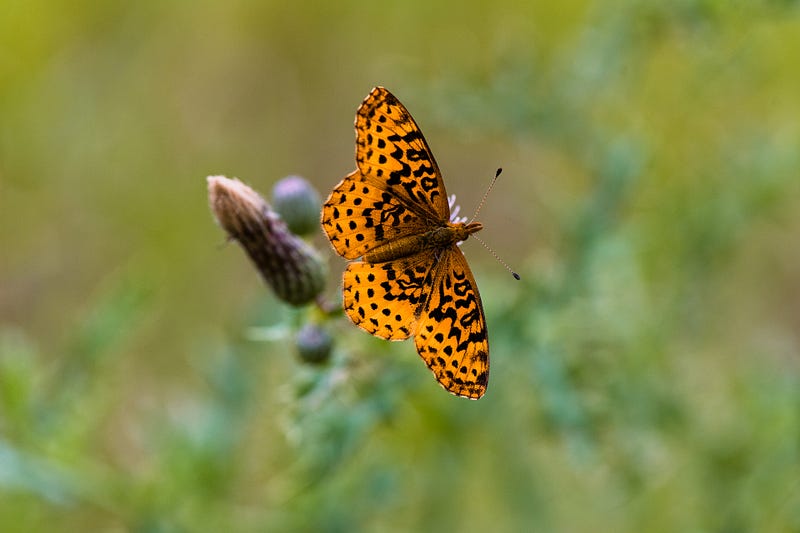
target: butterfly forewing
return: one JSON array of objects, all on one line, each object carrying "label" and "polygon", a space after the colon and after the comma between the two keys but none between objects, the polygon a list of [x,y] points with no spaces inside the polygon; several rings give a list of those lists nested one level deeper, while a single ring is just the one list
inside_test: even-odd
[{"label": "butterfly forewing", "polygon": [[422,233],[428,228],[425,222],[396,196],[369,180],[359,171],[355,171],[344,178],[334,189],[323,206],[322,215],[322,226],[337,253],[347,259],[356,259],[381,243],[391,241],[404,236]]},{"label": "butterfly forewing", "polygon": [[359,107],[356,118],[356,158],[358,167],[368,180],[373,181],[398,198],[411,210],[432,223],[441,225],[449,220],[450,213],[445,186],[434,158],[417,124],[403,105],[386,89],[377,86]]}]

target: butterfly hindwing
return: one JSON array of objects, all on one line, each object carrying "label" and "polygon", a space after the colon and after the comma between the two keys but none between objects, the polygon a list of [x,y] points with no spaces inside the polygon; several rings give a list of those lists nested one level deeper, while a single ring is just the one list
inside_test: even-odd
[{"label": "butterfly hindwing", "polygon": [[360,261],[350,262],[343,276],[343,292],[345,311],[354,323],[370,333],[382,338],[392,340],[403,340],[413,335],[416,329],[417,319],[424,305],[429,289],[429,278],[434,260],[431,253],[421,253],[406,258],[375,264]]},{"label": "butterfly hindwing", "polygon": [[427,297],[425,307],[418,321],[415,340],[418,352],[444,388],[457,395],[477,399],[485,393],[489,372],[488,337],[483,309],[477,286],[463,253],[457,246],[453,245],[439,254],[439,260],[432,275],[430,293]]}]

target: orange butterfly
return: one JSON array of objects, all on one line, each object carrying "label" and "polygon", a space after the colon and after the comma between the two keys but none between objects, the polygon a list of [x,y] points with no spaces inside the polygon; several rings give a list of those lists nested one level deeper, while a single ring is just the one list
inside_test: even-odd
[{"label": "orange butterfly", "polygon": [[479,222],[452,222],[448,198],[440,171],[420,129],[404,106],[384,87],[375,87],[358,109],[355,120],[357,169],[345,177],[334,189],[323,206],[322,226],[337,253],[349,260],[362,259],[348,264],[343,276],[344,309],[354,323],[371,334],[385,339],[402,340],[414,336],[417,350],[442,386],[455,395],[477,399],[485,394],[489,372],[488,336],[480,295],[466,259],[457,244],[483,228]]}]

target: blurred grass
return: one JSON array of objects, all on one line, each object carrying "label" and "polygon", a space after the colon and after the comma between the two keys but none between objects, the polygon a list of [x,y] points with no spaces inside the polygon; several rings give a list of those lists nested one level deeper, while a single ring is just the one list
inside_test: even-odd
[{"label": "blurred grass", "polygon": [[[0,519],[3,531],[102,530],[167,531],[359,530],[732,531],[800,531],[800,400],[798,374],[800,315],[800,175],[800,5],[793,1],[728,2],[709,0],[533,3],[469,2],[457,9],[419,1],[401,4],[230,2],[54,2],[7,0],[0,14]],[[353,166],[352,116],[360,100],[378,83],[387,86],[408,106],[426,133],[449,187],[469,214],[497,165],[506,171],[481,214],[487,241],[524,276],[518,284],[476,245],[464,245],[481,287],[493,349],[489,394],[478,403],[455,399],[438,388],[409,343],[386,343],[364,334],[342,319],[328,322],[338,340],[334,359],[328,367],[308,368],[295,361],[287,339],[256,343],[246,338],[250,326],[292,331],[314,314],[287,310],[265,291],[247,262],[214,226],[205,199],[206,174],[237,175],[263,192],[285,174],[303,174],[325,193]]]}]

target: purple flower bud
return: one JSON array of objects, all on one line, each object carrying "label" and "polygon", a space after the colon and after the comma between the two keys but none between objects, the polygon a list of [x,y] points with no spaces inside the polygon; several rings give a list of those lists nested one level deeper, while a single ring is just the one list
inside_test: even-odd
[{"label": "purple flower bud", "polygon": [[319,193],[307,180],[299,176],[288,176],[275,183],[272,196],[274,209],[288,225],[290,231],[298,235],[304,236],[319,230],[319,223],[321,207],[321,201]]},{"label": "purple flower bud", "polygon": [[295,341],[299,357],[303,362],[311,364],[321,364],[327,362],[330,356],[333,344],[333,339],[329,333],[318,324],[309,323],[302,327],[297,334]]}]

